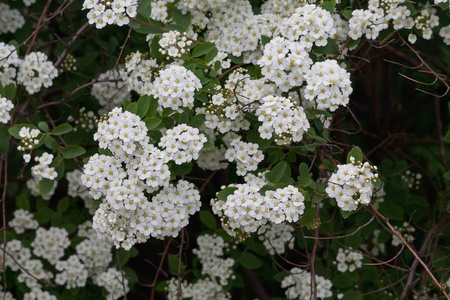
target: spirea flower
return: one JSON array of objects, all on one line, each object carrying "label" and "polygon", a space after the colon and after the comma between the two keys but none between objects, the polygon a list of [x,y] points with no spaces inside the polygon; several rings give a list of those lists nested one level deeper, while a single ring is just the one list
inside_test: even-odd
[{"label": "spirea flower", "polygon": [[263,244],[266,249],[271,255],[279,254],[284,254],[286,250],[286,244],[290,250],[294,248],[295,238],[293,234],[295,230],[294,227],[288,224],[275,224],[270,222],[263,226],[258,229],[259,239],[263,241]]},{"label": "spirea flower", "polygon": [[159,76],[154,80],[153,87],[154,87],[153,94],[158,99],[159,107],[162,108],[171,108],[176,111],[182,112],[182,107],[192,108],[194,101],[194,92],[202,88],[200,80],[195,76],[193,72],[182,66],[172,64],[159,72]]},{"label": "spirea flower", "polygon": [[12,227],[17,234],[21,234],[25,232],[26,229],[36,229],[39,227],[39,223],[35,220],[32,213],[26,210],[22,209],[18,209],[14,211],[14,218],[10,221],[8,223],[9,226]]},{"label": "spirea flower", "polygon": [[48,166],[52,163],[54,157],[53,154],[50,154],[46,152],[44,152],[41,156],[37,156],[36,155],[35,160],[38,164],[32,167],[31,171],[33,176],[40,180],[43,178],[54,180],[58,175],[58,173],[56,172],[54,167],[52,167]]},{"label": "spirea flower", "polygon": [[359,203],[365,205],[369,204],[374,189],[373,185],[377,178],[376,168],[367,162],[364,163],[360,162],[355,162],[355,160],[352,156],[350,159],[351,163],[337,166],[337,172],[332,174],[332,175],[328,181],[328,185],[326,191],[329,197],[335,198],[339,207],[344,211],[352,211],[356,210]]},{"label": "spirea flower", "polygon": [[[0,42],[0,81],[3,86],[5,86],[11,83],[15,83],[15,78],[17,73],[17,69],[21,62],[16,51],[14,46],[10,45]],[[0,7],[1,5],[4,3],[0,3]]]},{"label": "spirea flower", "polygon": [[123,272],[120,271],[115,268],[108,268],[107,270],[97,276],[94,280],[97,285],[101,287],[105,288],[108,294],[106,297],[107,300],[114,300],[118,299],[124,295],[124,289],[127,294],[129,290],[128,281],[124,276]]},{"label": "spirea flower", "polygon": [[192,43],[192,41],[187,39],[185,35],[176,30],[163,33],[161,38],[158,43],[161,46],[160,51],[162,55],[167,55],[171,57],[179,57],[189,51],[189,47]]},{"label": "spirea flower", "polygon": [[[296,267],[290,270],[290,275],[286,276],[283,280],[281,284],[281,288],[287,288],[285,292],[287,298],[290,299],[309,300],[311,296],[311,273],[305,270]],[[331,281],[319,275],[315,275],[317,298],[322,299],[334,296],[331,290],[332,286]]]},{"label": "spirea flower", "polygon": [[108,25],[113,25],[122,26],[128,24],[130,20],[129,18],[135,18],[139,4],[137,0],[114,0],[110,1],[98,0],[85,0],[83,4],[82,9],[88,9],[87,17],[90,24],[95,24],[96,28],[100,29]]},{"label": "spirea flower", "polygon": [[53,65],[51,61],[49,61],[47,55],[41,52],[32,52],[27,55],[21,63],[19,67],[19,71],[17,77],[17,82],[23,85],[29,94],[33,94],[40,91],[41,87],[50,87],[53,83],[53,79],[57,77],[58,73],[57,69]]},{"label": "spirea flower", "polygon": [[231,162],[236,161],[237,165],[237,174],[241,176],[245,175],[251,171],[255,171],[258,167],[258,163],[262,161],[264,158],[263,152],[259,148],[258,144],[245,142],[240,139],[236,139],[232,141],[230,148],[227,149],[225,153],[225,158]]},{"label": "spirea flower", "polygon": [[198,159],[199,155],[199,151],[202,149],[204,144],[207,140],[204,134],[200,133],[198,129],[184,124],[180,124],[171,129],[167,130],[158,145],[165,150],[167,154],[167,158],[174,161],[178,165]]},{"label": "spirea flower", "polygon": [[64,228],[51,227],[47,230],[41,227],[36,230],[36,236],[34,240],[31,244],[33,248],[33,252],[36,256],[46,258],[51,264],[55,265],[64,254],[64,250],[70,245],[70,241],[68,237],[68,233]]},{"label": "spirea flower", "polygon": [[338,253],[336,256],[336,261],[333,263],[337,264],[337,270],[340,272],[345,272],[347,271],[352,272],[362,267],[362,265],[363,255],[359,252],[355,251],[351,248],[347,249],[340,248],[338,249]]},{"label": "spirea flower", "polygon": [[10,115],[9,113],[14,107],[11,100],[6,99],[8,98],[2,97],[0,95],[0,123],[2,123],[6,124],[10,119]]},{"label": "spirea flower", "polygon": [[152,71],[158,67],[157,61],[154,59],[148,58],[148,53],[141,53],[138,51],[129,55],[126,58],[125,68],[120,70],[120,74],[127,87],[128,91],[136,91],[140,95],[152,95],[154,91],[153,85],[154,75]]},{"label": "spirea flower", "polygon": [[305,77],[307,84],[304,90],[304,96],[306,99],[315,103],[314,107],[318,109],[334,111],[340,106],[344,106],[348,104],[349,100],[349,96],[353,91],[351,86],[350,75],[347,71],[338,65],[337,61],[328,59],[324,61],[315,63],[308,72],[306,72]]},{"label": "spirea flower", "polygon": [[54,281],[60,285],[65,285],[67,289],[70,289],[78,287],[83,287],[86,285],[86,281],[88,277],[88,273],[85,267],[82,263],[77,255],[72,255],[65,261],[60,261],[56,263],[55,268],[62,273],[57,274]]},{"label": "spirea flower", "polygon": [[10,32],[10,33],[14,33],[19,29],[25,24],[25,19],[17,9],[11,9],[9,5],[5,3],[0,3],[0,34],[4,34]]}]

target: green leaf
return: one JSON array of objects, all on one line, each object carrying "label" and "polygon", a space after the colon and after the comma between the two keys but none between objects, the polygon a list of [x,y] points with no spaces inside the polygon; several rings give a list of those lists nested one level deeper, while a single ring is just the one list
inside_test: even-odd
[{"label": "green leaf", "polygon": [[179,257],[175,255],[168,255],[167,259],[169,267],[169,269],[170,273],[174,274],[178,274],[179,264]]},{"label": "green leaf", "polygon": [[147,113],[150,107],[151,100],[149,95],[144,95],[140,97],[137,102],[137,115],[142,119]]},{"label": "green leaf", "polygon": [[130,112],[134,114],[138,113],[137,112],[137,103],[135,102],[133,102],[129,104],[125,109],[125,110]]},{"label": "green leaf", "polygon": [[444,141],[448,143],[450,143],[450,130],[448,130],[444,137]]},{"label": "green leaf", "polygon": [[45,136],[43,140],[46,147],[52,150],[56,151],[58,148],[58,144],[56,140],[52,137],[48,135],[46,136]]},{"label": "green leaf", "polygon": [[69,197],[64,197],[60,199],[57,205],[57,212],[61,213],[66,212],[70,205],[70,202]]},{"label": "green leaf", "polygon": [[332,281],[333,286],[337,287],[338,288],[346,288],[354,285],[350,277],[349,277],[345,274],[339,274],[335,276],[334,277]]},{"label": "green leaf", "polygon": [[246,252],[247,253],[242,253],[242,254],[238,259],[239,263],[245,268],[250,269],[258,269],[262,264],[261,260],[257,258],[254,254]]},{"label": "green leaf", "polygon": [[265,35],[261,35],[261,42],[263,46],[264,46],[269,43],[272,39],[271,37]]},{"label": "green leaf", "polygon": [[49,222],[51,219],[54,213],[55,212],[51,209],[47,207],[40,207],[42,208],[38,209],[34,216],[34,217],[41,225]]},{"label": "green leaf", "polygon": [[2,154],[7,153],[7,152],[9,148],[8,131],[7,127],[2,124],[0,124],[0,154]]},{"label": "green leaf", "polygon": [[333,55],[338,53],[339,51],[339,49],[335,40],[331,38],[330,37],[327,41],[327,43],[325,46],[317,47],[314,48],[314,53],[319,54],[328,54]]},{"label": "green leaf", "polygon": [[67,231],[69,235],[74,234],[78,229],[77,225],[70,223],[67,223],[59,225],[60,229],[61,228],[67,229],[65,230]]},{"label": "green leaf", "polygon": [[341,299],[346,300],[344,299],[353,300],[360,300],[364,299],[360,292],[358,291],[346,291]]},{"label": "green leaf", "polygon": [[350,157],[354,157],[356,163],[359,162],[363,162],[364,157],[362,151],[358,146],[354,146],[350,151],[347,156],[347,163],[350,163]]},{"label": "green leaf", "polygon": [[149,131],[157,127],[162,121],[161,119],[153,117],[151,117],[143,120],[143,121],[146,125],[146,126]]},{"label": "green leaf", "polygon": [[190,26],[191,20],[191,14],[192,13],[188,12],[185,14],[183,14],[180,10],[176,9],[172,10],[172,16],[175,23],[183,27],[185,31]]},{"label": "green leaf", "polygon": [[184,175],[189,174],[192,170],[193,166],[192,163],[185,163],[181,165],[173,164],[170,166],[170,170],[172,175]]},{"label": "green leaf", "polygon": [[19,135],[19,133],[22,127],[27,127],[31,129],[37,129],[36,126],[35,126],[31,124],[17,124],[8,129],[9,134],[16,138],[17,139],[22,139]]},{"label": "green leaf", "polygon": [[13,100],[15,97],[16,91],[16,87],[15,85],[11,83],[4,87],[4,89],[3,96],[8,99],[11,100]]},{"label": "green leaf", "polygon": [[69,132],[73,130],[73,128],[70,124],[66,123],[59,125],[55,128],[52,130],[51,134],[54,135],[58,135],[56,136],[62,135]]},{"label": "green leaf", "polygon": [[189,123],[189,126],[196,128],[199,128],[204,124],[205,120],[205,114],[198,114],[193,117],[192,118]]},{"label": "green leaf", "polygon": [[271,179],[270,182],[274,183],[278,183],[289,166],[287,162],[283,161],[282,161],[278,163],[277,164],[270,173],[271,175],[270,174]]},{"label": "green leaf", "polygon": [[19,209],[30,210],[30,202],[28,198],[25,194],[20,194],[20,195],[16,197],[15,201],[16,203],[16,207]]},{"label": "green leaf", "polygon": [[155,26],[145,25],[147,24],[142,24],[135,22],[133,25],[133,30],[139,33],[144,34],[161,34],[165,32],[165,31],[162,26],[155,25],[153,24]]},{"label": "green leaf", "polygon": [[214,44],[209,42],[204,42],[195,47],[194,50],[192,52],[192,56],[194,57],[198,57],[203,55],[214,49],[216,49],[217,50]]},{"label": "green leaf", "polygon": [[43,178],[39,183],[39,185],[40,195],[43,196],[47,195],[52,189],[54,184],[54,181],[49,179]]},{"label": "green leaf", "polygon": [[343,218],[346,219],[354,212],[352,211],[344,211],[341,209],[340,211]]},{"label": "green leaf", "polygon": [[210,229],[217,229],[217,224],[215,216],[210,212],[205,210],[203,210],[199,212],[199,216],[200,220],[204,225]]},{"label": "green leaf", "polygon": [[43,131],[47,133],[48,131],[49,133],[49,128],[47,123],[42,121],[38,123],[38,127]]},{"label": "green leaf", "polygon": [[350,20],[352,17],[352,10],[344,10],[344,13],[343,11],[342,16],[348,20]]},{"label": "green leaf", "polygon": [[130,258],[130,253],[129,251],[122,248],[117,249],[120,263],[121,267],[122,266],[126,264]]},{"label": "green leaf", "polygon": [[401,221],[404,220],[404,211],[402,207],[398,205],[391,202],[381,202],[379,211],[388,219],[397,220]]},{"label": "green leaf", "polygon": [[[218,49],[216,48],[215,48],[210,51],[206,53],[204,61],[207,65],[208,64],[216,57],[218,53]],[[209,74],[212,75],[212,73]]]},{"label": "green leaf", "polygon": [[216,194],[217,198],[223,201],[226,201],[228,196],[229,195],[233,194],[236,189],[237,191],[237,188],[235,187],[226,187],[226,188]]},{"label": "green leaf", "polygon": [[316,210],[315,206],[308,207],[310,208],[305,209],[304,213],[301,217],[300,222],[301,226],[304,227],[310,228],[316,216]]},{"label": "green leaf", "polygon": [[70,159],[81,155],[85,153],[86,151],[83,147],[76,145],[68,145],[63,149],[62,150],[62,154],[65,160],[66,159]]},{"label": "green leaf", "polygon": [[147,116],[150,117],[155,116],[157,113],[158,108],[159,104],[157,99],[152,96],[149,96],[150,100],[149,108],[147,112]]},{"label": "green leaf", "polygon": [[142,17],[147,18],[149,18],[151,14],[151,4],[152,0],[143,0],[141,5],[139,9],[139,13]]},{"label": "green leaf", "polygon": [[330,0],[332,1],[327,1],[322,4],[321,7],[331,13],[333,13],[335,10],[336,5],[336,1],[334,0]]}]

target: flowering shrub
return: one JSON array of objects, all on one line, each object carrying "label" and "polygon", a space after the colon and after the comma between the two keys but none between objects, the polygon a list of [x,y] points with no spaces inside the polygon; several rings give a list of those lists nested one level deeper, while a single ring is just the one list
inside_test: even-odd
[{"label": "flowering shrub", "polygon": [[3,299],[378,299],[450,299],[450,262],[448,255],[450,208],[450,107],[448,103],[450,87],[450,13],[448,0],[407,2],[402,0],[335,1],[251,0],[122,0],[48,1],[18,0],[0,4],[0,176],[2,220],[1,273]]}]

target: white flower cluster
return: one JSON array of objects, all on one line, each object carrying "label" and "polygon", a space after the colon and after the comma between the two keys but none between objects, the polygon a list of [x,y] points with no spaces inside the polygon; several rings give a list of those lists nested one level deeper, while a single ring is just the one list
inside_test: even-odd
[{"label": "white flower cluster", "polygon": [[[417,30],[421,31],[422,37],[427,40],[431,39],[433,33],[432,28],[433,28],[439,25],[439,18],[436,14],[437,10],[431,7],[427,6],[419,12],[421,13],[417,15],[414,20],[414,24]],[[412,44],[416,41],[413,33],[411,38],[409,36],[409,40]]]},{"label": "white flower cluster", "polygon": [[[288,288],[285,292],[287,298],[290,299],[308,300],[312,297],[311,292],[311,273],[305,270],[296,267],[290,270],[290,275],[286,276],[283,280],[281,284],[281,288]],[[331,290],[332,286],[331,281],[319,275],[315,275],[316,288],[317,294],[317,298],[320,299],[328,298],[334,296]]]},{"label": "white flower cluster", "polygon": [[99,114],[104,114],[110,111],[114,108],[122,105],[125,99],[131,99],[131,96],[121,78],[118,70],[114,69],[100,74],[96,80],[97,82],[92,85],[91,93],[99,102],[102,107],[99,111]]},{"label": "white flower cluster", "polygon": [[14,107],[14,106],[11,100],[6,99],[8,98],[2,97],[0,95],[0,123],[2,123],[6,124],[10,119],[11,118],[9,113]]},{"label": "white flower cluster", "polygon": [[261,100],[262,104],[258,108],[255,114],[262,123],[258,128],[261,138],[266,139],[271,139],[275,134],[277,144],[290,144],[291,141],[298,142],[302,140],[304,132],[308,130],[310,126],[303,108],[295,105],[290,99],[279,96],[266,96]]},{"label": "white flower cluster", "polygon": [[361,268],[362,266],[363,255],[359,252],[355,251],[352,249],[346,249],[340,248],[338,249],[338,253],[336,256],[336,261],[333,263],[337,264],[337,270],[340,272],[345,272],[347,271],[352,272],[357,269]]},{"label": "white flower cluster", "polygon": [[70,245],[70,241],[68,237],[68,233],[64,228],[51,227],[47,230],[41,227],[36,230],[36,236],[34,240],[31,244],[33,248],[33,252],[36,256],[44,258],[54,265],[57,263],[64,254],[64,250]]},{"label": "white flower cluster", "polygon": [[[227,285],[229,279],[234,277],[232,268],[236,261],[232,258],[222,258],[224,255],[224,249],[229,246],[222,237],[205,234],[200,236],[197,238],[198,248],[193,249],[193,253],[198,257],[202,265],[201,274],[209,276],[194,283],[182,282],[182,298],[186,298],[199,300],[220,299],[231,299],[231,295],[222,288]],[[169,282],[168,291],[168,300],[177,299],[178,285],[176,278],[172,278]]]},{"label": "white flower cluster", "polygon": [[[15,79],[17,71],[17,67],[20,65],[21,61],[19,58],[14,46],[10,45],[0,42],[0,81],[3,86],[5,86],[11,83],[15,83],[14,79]],[[0,7],[1,5],[4,3],[0,3]]]},{"label": "white flower cluster", "polygon": [[15,300],[15,299],[11,292],[8,291],[4,292],[5,291],[0,291],[0,298],[6,300]]},{"label": "white flower cluster", "polygon": [[[401,227],[395,226],[394,227],[402,236],[407,243],[412,243],[410,242],[414,241],[414,237],[411,233],[415,232],[415,228],[406,222],[404,222]],[[395,235],[394,234],[392,240],[391,244],[394,246],[398,246],[402,244],[402,241]]]},{"label": "white flower cluster", "polygon": [[164,21],[168,16],[167,9],[168,11],[168,4],[174,2],[174,0],[154,0],[156,1],[152,1],[150,18],[154,20],[160,21]]},{"label": "white flower cluster", "polygon": [[260,67],[261,65],[261,72],[265,79],[275,83],[280,90],[285,92],[295,86],[301,86],[305,80],[304,76],[309,69],[313,62],[306,51],[305,46],[298,42],[294,42],[282,37],[276,37],[264,46],[264,54],[257,62]]},{"label": "white flower cluster", "polygon": [[280,255],[286,252],[286,243],[289,249],[293,249],[294,247],[295,238],[293,234],[295,230],[294,227],[288,224],[281,224],[267,223],[267,224],[258,229],[259,239],[263,241],[263,244],[267,251],[272,255],[278,254]]},{"label": "white flower cluster", "polygon": [[[39,142],[38,136],[41,133],[39,129],[29,129],[31,128],[25,126],[20,129],[19,134],[20,139],[21,137],[20,145],[16,148],[20,151],[26,152],[32,150],[34,146],[38,144]],[[23,156],[24,161],[27,163],[31,160],[31,155],[28,153],[24,153]]]},{"label": "white flower cluster", "polygon": [[123,80],[126,84],[128,90],[130,91],[134,90],[140,95],[153,95],[153,83],[154,77],[152,71],[158,67],[157,61],[154,59],[148,59],[148,53],[143,54],[138,51],[134,52],[136,53],[132,53],[126,57],[125,69],[120,69],[120,74]]},{"label": "white flower cluster", "polygon": [[61,261],[57,262],[55,266],[56,270],[60,271],[62,273],[58,273],[55,278],[55,282],[61,285],[65,285],[67,289],[73,289],[71,288],[81,287],[85,286],[88,276],[88,272],[85,267],[81,262],[77,255],[72,255],[65,261]]},{"label": "white flower cluster", "polygon": [[25,20],[24,18],[17,9],[11,9],[10,6],[5,3],[0,3],[0,34],[4,34],[10,32],[10,33],[14,33],[19,29],[25,24]]},{"label": "white flower cluster", "polygon": [[39,288],[37,287],[33,287],[30,292],[24,294],[23,299],[26,300],[44,300],[42,299],[49,300],[57,300],[57,297],[54,295],[52,295],[48,292],[47,291],[43,291]]},{"label": "white flower cluster", "polygon": [[313,44],[320,46],[324,46],[328,43],[327,39],[333,36],[336,32],[333,22],[333,19],[330,13],[324,9],[313,4],[307,4],[297,8],[289,18],[283,20],[282,24],[279,29],[281,34],[288,39],[292,41],[299,41],[303,48],[307,51],[311,50]]},{"label": "white flower cluster", "polygon": [[439,35],[442,37],[445,44],[450,46],[450,25],[445,26],[441,27],[440,32],[439,30]]},{"label": "white flower cluster", "polygon": [[211,205],[214,213],[220,217],[222,222],[223,227],[230,235],[235,236],[242,233],[249,234],[256,232],[259,227],[264,225],[269,222],[280,224],[284,222],[297,222],[304,211],[304,197],[297,188],[291,185],[284,188],[279,188],[275,190],[267,190],[264,196],[260,193],[261,183],[256,181],[251,183],[237,184],[229,186],[237,188],[232,194],[228,195],[226,201],[215,199],[211,199]]},{"label": "white flower cluster", "polygon": [[53,79],[58,76],[58,71],[48,59],[47,55],[41,52],[32,52],[26,55],[19,67],[19,71],[17,77],[17,82],[23,85],[29,94],[33,94],[40,91],[41,87],[50,87],[53,83]]},{"label": "white flower cluster", "polygon": [[105,288],[108,293],[106,300],[114,300],[118,299],[124,295],[124,288],[127,294],[129,290],[128,284],[128,280],[123,276],[123,273],[115,268],[110,268],[105,271],[96,277],[95,282],[98,286]]},{"label": "white flower cluster", "polygon": [[86,221],[86,222],[78,226],[78,236],[82,237],[86,237],[86,239],[79,243],[76,247],[76,252],[78,257],[84,265],[87,270],[89,276],[94,277],[104,271],[113,259],[111,249],[112,249],[112,245],[106,241],[102,240],[100,236],[99,237],[92,227],[92,221]]},{"label": "white flower cluster", "polygon": [[373,193],[373,184],[379,176],[376,172],[377,168],[366,162],[363,165],[362,162],[355,162],[355,160],[352,156],[350,159],[351,163],[343,165],[337,165],[338,169],[336,173],[333,173],[328,181],[328,185],[326,191],[329,197],[336,199],[338,206],[344,211],[353,211],[357,209],[359,203],[364,205],[368,205]]},{"label": "white flower cluster", "polygon": [[192,71],[186,69],[185,67],[173,64],[159,72],[159,76],[154,79],[153,88],[153,94],[159,101],[159,108],[165,108],[169,107],[178,112],[182,112],[182,107],[193,108],[194,96],[195,91],[200,90],[202,87],[200,80],[196,77]]},{"label": "white flower cluster", "polygon": [[349,100],[349,96],[353,90],[351,86],[350,75],[345,69],[338,65],[336,60],[328,59],[322,62],[317,62],[312,66],[310,70],[306,72],[305,77],[307,84],[304,90],[304,97],[308,100],[315,103],[315,107],[318,109],[334,111],[341,105],[344,106],[348,104]]},{"label": "white flower cluster", "polygon": [[33,214],[30,212],[26,210],[22,209],[18,209],[14,211],[14,218],[10,221],[8,223],[9,226],[12,227],[17,234],[21,234],[25,232],[25,229],[37,229],[39,226],[38,222],[33,218]]},{"label": "white flower cluster", "polygon": [[23,0],[23,1],[26,6],[30,6],[36,2],[36,0]]},{"label": "white flower cluster", "polygon": [[179,57],[183,54],[190,51],[189,47],[192,43],[192,41],[187,39],[186,35],[181,33],[176,30],[163,33],[161,38],[159,41],[159,45],[162,47],[158,49],[162,55],[166,55],[166,54],[170,57]]},{"label": "white flower cluster", "polygon": [[34,161],[38,162],[38,165],[33,166],[31,169],[32,175],[39,180],[43,179],[44,178],[52,180],[54,180],[58,175],[54,167],[52,167],[48,166],[52,163],[54,157],[53,154],[50,154],[46,152],[45,152],[40,156],[36,156]]},{"label": "white flower cluster", "polygon": [[137,0],[85,0],[82,9],[89,9],[89,12],[87,13],[87,17],[90,24],[95,24],[98,29],[102,28],[108,25],[114,24],[115,25],[122,26],[128,24],[131,18],[135,18],[139,4]]},{"label": "white flower cluster", "polygon": [[228,167],[228,163],[226,162],[225,155],[226,150],[222,145],[220,148],[216,147],[204,149],[200,150],[199,157],[196,161],[199,167],[205,170],[210,170],[212,171],[221,169],[225,169]]},{"label": "white flower cluster", "polygon": [[418,173],[417,174],[412,172],[409,170],[407,170],[404,175],[401,176],[401,178],[407,185],[409,189],[413,189],[418,190],[420,186],[420,181],[422,178],[422,174]]},{"label": "white flower cluster", "polygon": [[254,143],[248,143],[241,140],[241,138],[235,138],[231,143],[230,147],[226,150],[225,155],[226,159],[231,162],[236,161],[237,167],[237,175],[243,176],[251,171],[255,171],[258,167],[258,165],[264,158],[263,152],[259,148],[258,144]]},{"label": "white flower cluster", "polygon": [[199,155],[199,151],[203,148],[203,145],[207,140],[204,134],[200,133],[198,129],[184,124],[180,124],[171,129],[169,129],[165,132],[158,145],[166,151],[166,156],[169,160],[173,160],[178,165],[198,159]]},{"label": "white flower cluster", "polygon": [[86,107],[81,107],[78,112],[78,116],[74,119],[74,117],[70,115],[67,119],[68,122],[74,122],[75,126],[73,127],[73,131],[75,132],[79,130],[79,128],[80,128],[86,132],[89,132],[95,128],[95,121],[97,118],[96,114],[92,111],[86,111]]}]

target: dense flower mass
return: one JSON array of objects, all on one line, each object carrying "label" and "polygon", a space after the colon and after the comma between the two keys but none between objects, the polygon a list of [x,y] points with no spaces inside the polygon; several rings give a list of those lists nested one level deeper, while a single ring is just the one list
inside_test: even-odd
[{"label": "dense flower mass", "polygon": [[113,25],[122,26],[128,24],[130,21],[130,17],[132,18],[136,16],[138,7],[138,0],[115,0],[111,1],[97,0],[85,0],[82,9],[89,9],[87,16],[90,24],[95,24],[97,29],[103,28],[107,25]]},{"label": "dense flower mass", "polygon": [[91,94],[99,101],[99,104],[103,107],[99,110],[99,114],[103,114],[107,113],[113,109],[113,108],[121,106],[125,99],[130,99],[131,97],[130,93],[127,90],[124,83],[121,79],[119,72],[115,68],[114,70],[110,70],[100,74],[96,81],[92,86]]},{"label": "dense flower mass", "polygon": [[[21,62],[21,61],[14,46],[10,45],[0,42],[0,83],[4,86],[15,82],[15,78],[17,73],[17,69]],[[4,3],[0,3],[1,6]]]},{"label": "dense flower mass", "polygon": [[336,257],[337,270],[340,272],[345,272],[347,271],[352,272],[362,267],[362,265],[363,255],[359,252],[355,251],[352,249],[347,249],[339,248],[338,253]]},{"label": "dense flower mass", "polygon": [[0,34],[8,33],[9,32],[14,33],[19,29],[25,24],[25,19],[22,15],[19,10],[15,9],[11,9],[9,5],[5,3],[0,3]]},{"label": "dense flower mass", "polygon": [[25,56],[19,67],[19,71],[17,77],[17,82],[23,85],[29,94],[33,94],[39,92],[42,87],[48,87],[52,86],[54,78],[58,76],[58,71],[48,59],[47,55],[41,52],[32,52]]},{"label": "dense flower mass", "polygon": [[[280,287],[287,288],[285,293],[287,298],[290,299],[308,300],[311,296],[311,273],[305,270],[296,267],[290,270],[290,275],[284,278]],[[322,299],[334,296],[331,290],[332,286],[331,281],[319,275],[315,275],[315,279],[317,292],[317,298]]]},{"label": "dense flower mass", "polygon": [[327,194],[332,198],[336,199],[338,206],[344,211],[351,211],[356,210],[359,204],[368,205],[373,194],[373,185],[377,178],[376,168],[367,162],[363,163],[359,161],[355,163],[355,159],[351,157],[351,163],[344,165],[337,165],[338,169],[336,173],[333,173],[328,182],[328,186],[326,189]]},{"label": "dense flower mass", "polygon": [[8,98],[2,97],[0,95],[0,123],[4,123],[6,124],[10,119],[10,112],[14,107],[11,100],[6,99]]}]

